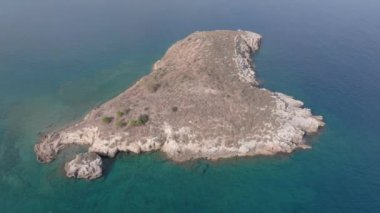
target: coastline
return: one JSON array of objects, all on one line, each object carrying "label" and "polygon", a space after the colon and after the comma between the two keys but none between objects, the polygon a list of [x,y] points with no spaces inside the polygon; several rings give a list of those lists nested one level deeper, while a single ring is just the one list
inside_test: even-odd
[{"label": "coastline", "polygon": [[[254,66],[251,59],[253,54],[260,48],[261,36],[253,32],[239,31],[213,31],[194,33],[170,47],[164,57],[154,64],[152,72],[135,83],[132,87],[106,103],[90,111],[83,120],[59,131],[46,134],[35,147],[38,160],[45,163],[51,162],[62,149],[69,144],[89,145],[88,152],[113,158],[117,152],[128,152],[139,153],[159,150],[165,153],[169,159],[179,162],[201,158],[211,159],[228,158],[238,156],[271,155],[279,153],[289,153],[298,148],[310,148],[303,139],[304,134],[314,134],[324,124],[321,116],[313,116],[310,110],[303,107],[303,103],[289,96],[258,87]],[[121,128],[115,126],[124,119],[134,119],[145,113],[149,114],[149,121],[144,125],[132,126],[126,122]],[[113,115],[110,125],[102,123],[104,116],[118,114],[122,106],[124,111],[128,105],[129,112],[123,111],[123,119]],[[216,129],[204,130],[210,126]],[[225,113],[232,113],[229,118]],[[236,123],[242,119],[242,123]],[[86,175],[77,177],[89,177]]]}]

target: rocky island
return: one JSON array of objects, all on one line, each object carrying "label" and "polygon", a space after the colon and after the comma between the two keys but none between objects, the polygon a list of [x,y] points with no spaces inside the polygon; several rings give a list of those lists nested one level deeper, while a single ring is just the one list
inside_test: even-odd
[{"label": "rocky island", "polygon": [[284,94],[270,91],[259,86],[252,61],[253,55],[259,48],[262,37],[258,34],[246,31],[210,31],[206,32],[196,32],[177,42],[169,48],[163,58],[155,63],[150,74],[142,78],[131,87],[116,97],[91,111],[80,121],[61,130],[44,134],[34,148],[39,162],[48,163],[55,159],[59,151],[71,144],[85,145],[88,149],[87,153],[80,154],[64,166],[68,177],[92,179],[102,176],[102,156],[113,158],[119,152],[143,153],[158,150],[164,152],[169,159],[180,162],[200,158],[213,159],[228,158],[238,156],[271,155],[278,153],[289,153],[298,148],[309,148],[304,139],[305,134],[315,133],[324,123],[321,116],[314,116],[309,109],[303,108],[302,102]]}]

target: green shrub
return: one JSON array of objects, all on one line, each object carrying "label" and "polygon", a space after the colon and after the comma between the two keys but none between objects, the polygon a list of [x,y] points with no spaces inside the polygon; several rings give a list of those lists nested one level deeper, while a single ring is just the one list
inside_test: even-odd
[{"label": "green shrub", "polygon": [[103,123],[104,123],[108,124],[112,122],[114,118],[109,116],[104,117],[102,119]]},{"label": "green shrub", "polygon": [[138,119],[134,119],[129,121],[129,125],[132,126],[138,126],[145,125],[145,123],[147,123],[149,119],[149,116],[146,114],[141,114]]},{"label": "green shrub", "polygon": [[148,91],[153,93],[155,92],[160,88],[161,84],[157,82],[147,82],[146,86],[148,90]]},{"label": "green shrub", "polygon": [[178,107],[172,107],[172,111],[174,112],[178,111]]},{"label": "green shrub", "polygon": [[140,121],[141,120],[136,119],[131,120],[129,122],[129,126],[140,126],[144,124]]},{"label": "green shrub", "polygon": [[116,126],[120,128],[125,127],[127,124],[128,123],[123,120],[120,120],[116,122]]},{"label": "green shrub", "polygon": [[146,124],[144,123],[148,122],[149,118],[150,117],[146,114],[141,114],[138,119],[142,124]]},{"label": "green shrub", "polygon": [[124,112],[119,111],[116,113],[118,117],[122,117],[124,114]]}]

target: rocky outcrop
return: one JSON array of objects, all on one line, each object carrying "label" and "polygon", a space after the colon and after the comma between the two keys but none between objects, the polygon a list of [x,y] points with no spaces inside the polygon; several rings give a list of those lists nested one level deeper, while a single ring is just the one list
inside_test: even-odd
[{"label": "rocky outcrop", "polygon": [[66,175],[69,177],[85,179],[90,180],[98,178],[102,176],[102,161],[101,157],[97,154],[93,152],[89,152],[91,153],[83,153],[76,155],[76,157],[72,160],[66,163],[65,166]]},{"label": "rocky outcrop", "polygon": [[49,134],[45,134],[39,139],[42,141],[50,141],[47,143],[38,143],[34,146],[34,150],[37,155],[37,160],[43,163],[46,163],[50,162],[55,159],[55,158],[59,151],[60,150],[64,147],[64,143],[60,143],[60,140],[59,133],[52,132],[54,133]]},{"label": "rocky outcrop", "polygon": [[308,148],[303,138],[305,134],[312,134],[324,125],[321,116],[314,116],[309,109],[303,108],[303,103],[289,96],[258,87],[252,56],[259,48],[262,36],[252,32],[242,31],[213,31],[209,32],[196,32],[171,46],[162,59],[155,63],[150,74],[144,77],[123,93],[88,113],[82,121],[56,132],[45,135],[35,146],[36,157],[42,162],[49,162],[55,158],[59,151],[69,144],[79,144],[88,146],[89,151],[113,158],[117,152],[129,152],[138,153],[159,150],[165,153],[171,160],[182,161],[201,158],[216,159],[237,156],[270,155],[278,153],[289,153],[298,148]]}]

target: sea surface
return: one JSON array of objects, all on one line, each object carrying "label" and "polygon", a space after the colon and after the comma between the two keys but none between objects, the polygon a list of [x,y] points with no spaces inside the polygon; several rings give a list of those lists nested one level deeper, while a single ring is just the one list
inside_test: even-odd
[{"label": "sea surface", "polygon": [[[62,1],[40,0],[0,0],[0,212],[236,212],[380,212],[380,0],[202,0],[68,0]],[[237,158],[213,162],[202,160],[179,164],[172,162],[159,152],[139,155],[120,154],[114,159],[106,159],[105,175],[96,181],[71,180],[64,176],[63,165],[78,149],[65,151],[52,163],[45,165],[37,163],[33,148],[39,133],[62,127],[81,118],[92,108],[119,94],[141,77],[149,73],[153,63],[161,57],[172,43],[195,31],[217,29],[245,29],[263,34],[262,48],[255,58],[258,77],[264,87],[296,97],[316,114],[324,116],[326,126],[319,134],[308,139],[313,148],[309,150],[301,150],[289,155]]]}]

